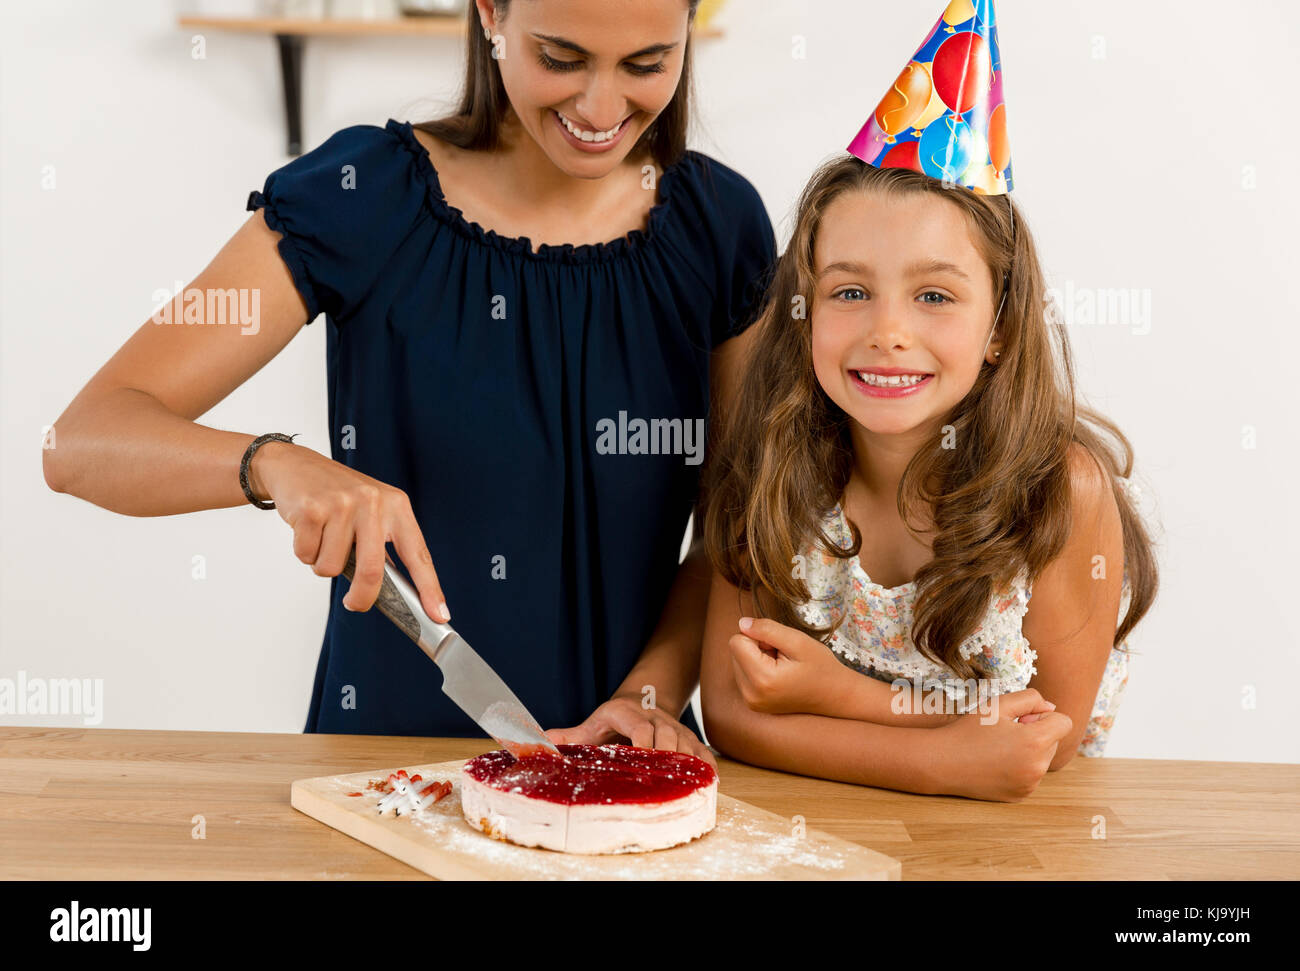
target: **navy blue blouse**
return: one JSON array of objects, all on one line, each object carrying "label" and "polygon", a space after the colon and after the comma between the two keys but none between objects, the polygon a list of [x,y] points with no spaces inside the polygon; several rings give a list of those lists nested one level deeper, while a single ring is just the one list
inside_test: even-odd
[{"label": "navy blue blouse", "polygon": [[[528,238],[506,238],[469,221],[443,198],[437,172],[409,124],[389,120],[385,127],[353,125],[272,173],[246,204],[283,236],[277,245],[312,318],[326,314],[329,424],[333,459],[407,492],[440,578],[456,630],[493,666],[545,728],[577,725],[614,692],[636,662],[657,624],[678,566],[679,546],[697,493],[702,428],[708,413],[709,351],[751,324],[776,257],[773,229],[760,197],[747,179],[705,155],[692,151],[662,173],[647,229],[607,243],[534,247]],[[438,668],[377,609],[352,613],[341,602],[349,581],[335,576],[305,732],[477,737],[483,732],[442,693]]]}]

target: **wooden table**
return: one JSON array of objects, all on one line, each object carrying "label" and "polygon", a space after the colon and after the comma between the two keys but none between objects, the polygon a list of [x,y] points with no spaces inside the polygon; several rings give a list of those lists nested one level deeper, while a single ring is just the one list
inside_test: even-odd
[{"label": "wooden table", "polygon": [[[0,727],[0,879],[425,879],[424,875],[295,811],[288,802],[293,779],[471,757],[496,746],[487,740],[359,736]],[[903,879],[1295,879],[1300,877],[1300,765],[1079,758],[1046,778],[1029,799],[1016,805],[913,795],[794,776],[720,759],[720,791],[786,817],[803,816],[808,826],[866,845],[903,862]],[[194,839],[200,816],[206,838]]]}]

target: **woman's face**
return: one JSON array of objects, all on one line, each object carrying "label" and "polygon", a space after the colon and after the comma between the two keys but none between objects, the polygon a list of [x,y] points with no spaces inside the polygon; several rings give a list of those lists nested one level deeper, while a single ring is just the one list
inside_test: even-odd
[{"label": "woman's face", "polygon": [[622,162],[675,94],[682,68],[688,28],[687,0],[513,0],[503,21],[496,21],[491,0],[477,0],[481,21],[493,31],[503,83],[513,109],[523,127],[559,169],[578,178],[600,178]]},{"label": "woman's face", "polygon": [[[814,248],[814,267],[818,274],[810,313],[813,366],[817,379],[828,396],[868,432],[880,435],[904,434],[918,429],[933,432],[972,388],[984,361],[995,362],[996,341],[985,350],[995,310],[990,270],[973,243],[964,216],[958,207],[929,192],[888,197],[875,191],[841,193],[826,210]],[[930,376],[918,384],[878,387],[860,373],[871,368],[897,369]]]}]

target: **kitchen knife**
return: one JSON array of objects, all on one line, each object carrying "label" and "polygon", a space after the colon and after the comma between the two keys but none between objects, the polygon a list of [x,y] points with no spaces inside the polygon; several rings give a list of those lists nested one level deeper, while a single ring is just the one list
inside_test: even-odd
[{"label": "kitchen knife", "polygon": [[[544,751],[562,757],[560,752],[544,733],[536,721],[499,676],[449,625],[432,620],[424,610],[417,592],[386,557],[382,585],[374,605],[414,641],[443,671],[443,691],[489,735],[518,759]],[[354,578],[355,550],[351,550],[343,572],[350,582]]]}]

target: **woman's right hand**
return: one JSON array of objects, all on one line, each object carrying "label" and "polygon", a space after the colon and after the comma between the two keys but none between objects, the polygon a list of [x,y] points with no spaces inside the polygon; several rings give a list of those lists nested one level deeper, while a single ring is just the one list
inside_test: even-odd
[{"label": "woman's right hand", "polygon": [[[1031,688],[994,697],[996,720],[989,722],[990,713],[981,714],[977,709],[935,730],[943,740],[942,773],[944,793],[994,801],[1019,802],[1034,791],[1048,770],[1061,739],[1072,730],[1072,720],[1062,712],[1044,711],[1047,704],[1037,690]],[[1032,721],[1021,717],[1036,714]]]},{"label": "woman's right hand", "polygon": [[272,499],[282,519],[294,529],[293,553],[319,576],[340,576],[355,544],[355,571],[343,604],[348,610],[367,611],[374,604],[383,583],[387,541],[392,542],[417,591],[426,612],[436,621],[449,622],[450,616],[433,563],[406,493],[300,445],[274,441],[259,446],[250,464],[250,485],[256,497]]}]

